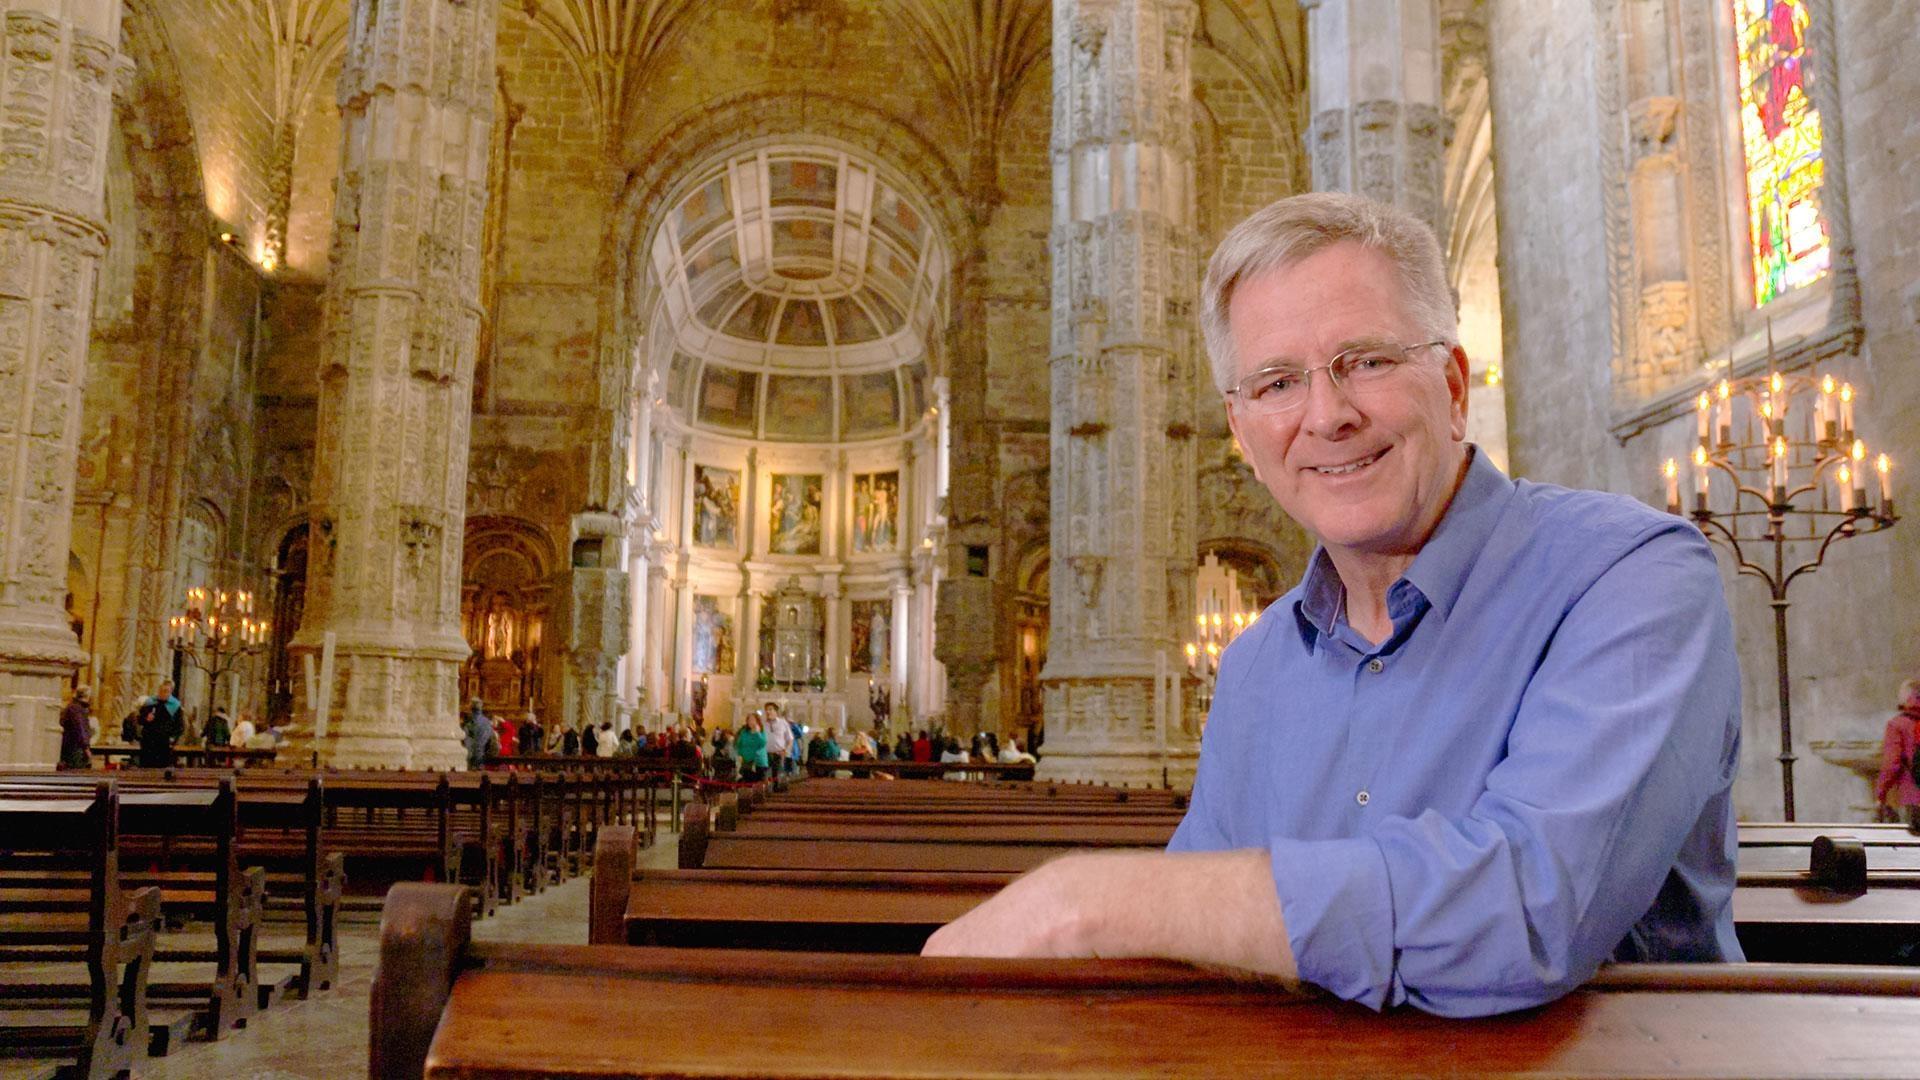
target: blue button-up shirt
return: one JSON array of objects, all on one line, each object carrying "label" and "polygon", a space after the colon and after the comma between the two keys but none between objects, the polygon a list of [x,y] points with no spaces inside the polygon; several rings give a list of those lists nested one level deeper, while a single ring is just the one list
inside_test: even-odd
[{"label": "blue button-up shirt", "polygon": [[1327,554],[1317,550],[1307,575],[1225,650],[1191,805],[1169,850],[1266,849],[1301,979],[1376,1008],[1407,1003],[1441,1015],[1481,1015],[1542,1004],[1580,985],[1606,960],[1742,960],[1730,912],[1737,839],[1731,802],[1739,735],[1738,669],[1724,594],[1709,545],[1690,523],[1620,496],[1510,480],[1475,450],[1466,477],[1431,538],[1387,595],[1393,633],[1376,647],[1345,623],[1342,584]]}]

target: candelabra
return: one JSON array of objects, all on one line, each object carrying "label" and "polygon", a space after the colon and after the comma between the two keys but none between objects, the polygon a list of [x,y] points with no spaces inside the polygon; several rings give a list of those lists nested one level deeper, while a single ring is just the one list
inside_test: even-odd
[{"label": "candelabra", "polygon": [[169,645],[208,676],[208,706],[216,702],[219,681],[242,657],[260,653],[270,638],[270,622],[253,618],[254,596],[247,590],[212,590],[197,586],[187,591],[185,610],[169,619]]},{"label": "candelabra", "polygon": [[1215,555],[1209,553],[1196,576],[1196,637],[1184,644],[1189,672],[1199,680],[1199,706],[1203,717],[1210,709],[1221,654],[1225,647],[1252,622],[1253,615],[1246,610],[1239,591],[1236,571],[1221,565]]},{"label": "candelabra", "polygon": [[[1878,503],[1869,500],[1866,484],[1868,449],[1854,429],[1857,394],[1849,383],[1836,384],[1832,374],[1769,372],[1737,380],[1725,379],[1697,396],[1698,443],[1692,453],[1694,496],[1690,516],[1708,538],[1729,551],[1739,574],[1760,579],[1769,588],[1774,618],[1784,820],[1795,821],[1787,611],[1789,587],[1821,566],[1834,542],[1888,529],[1897,522],[1891,484],[1891,461],[1885,453],[1875,458]],[[1669,458],[1663,466],[1669,512],[1682,514],[1677,462]],[[1795,399],[1814,398],[1811,413],[1793,408]],[[1734,414],[1741,401],[1747,406],[1737,432]],[[1720,487],[1731,489],[1730,497],[1715,496]],[[1715,473],[1725,475],[1725,484],[1714,484]]]}]

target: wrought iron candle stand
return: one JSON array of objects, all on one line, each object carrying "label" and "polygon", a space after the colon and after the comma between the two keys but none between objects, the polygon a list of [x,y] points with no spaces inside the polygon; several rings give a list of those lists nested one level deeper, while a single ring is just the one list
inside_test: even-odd
[{"label": "wrought iron candle stand", "polygon": [[[1867,449],[1853,429],[1854,390],[1826,375],[1771,372],[1738,380],[1725,380],[1697,397],[1699,441],[1693,453],[1694,501],[1689,515],[1709,539],[1730,551],[1739,574],[1759,578],[1769,589],[1774,616],[1784,820],[1795,821],[1787,611],[1789,589],[1795,581],[1821,567],[1834,542],[1884,530],[1898,522],[1892,497],[1889,457],[1882,453],[1876,460],[1878,503],[1870,502],[1866,485]],[[1670,459],[1664,464],[1669,512],[1682,513],[1676,461]],[[1733,495],[1730,509],[1712,508],[1715,472],[1724,475]],[[1813,416],[1791,416],[1794,399],[1814,395]],[[1736,439],[1733,414],[1737,400],[1749,406]],[[1793,554],[1812,548],[1812,556],[1796,563],[1788,558]]]},{"label": "wrought iron candle stand", "polygon": [[169,644],[188,661],[208,675],[208,711],[216,704],[219,681],[241,658],[261,652],[269,639],[271,629],[269,621],[253,618],[254,598],[251,592],[243,590],[212,590],[202,587],[188,589],[185,611],[169,619]]}]

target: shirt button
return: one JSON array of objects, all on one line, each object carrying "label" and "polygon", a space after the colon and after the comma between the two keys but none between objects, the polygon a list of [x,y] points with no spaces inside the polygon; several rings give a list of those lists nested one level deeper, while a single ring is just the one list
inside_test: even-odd
[{"label": "shirt button", "polygon": [[1368,805],[1370,801],[1370,794],[1365,790],[1361,790],[1356,794],[1355,799],[1357,804],[1363,807]]},{"label": "shirt button", "polygon": [[1383,660],[1377,657],[1370,660],[1367,665],[1367,671],[1377,674],[1383,671],[1385,666]]}]

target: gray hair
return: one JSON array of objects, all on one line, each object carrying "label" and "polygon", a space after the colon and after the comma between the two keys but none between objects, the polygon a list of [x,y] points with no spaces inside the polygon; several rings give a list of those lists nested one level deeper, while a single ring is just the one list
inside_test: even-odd
[{"label": "gray hair", "polygon": [[1402,209],[1362,197],[1339,192],[1317,192],[1284,198],[1266,206],[1236,225],[1220,243],[1210,260],[1202,289],[1201,326],[1216,388],[1223,392],[1231,386],[1237,370],[1227,312],[1235,289],[1243,281],[1297,263],[1338,242],[1351,240],[1386,256],[1397,268],[1404,296],[1423,336],[1454,342],[1457,336],[1457,317],[1441,249],[1430,226]]},{"label": "gray hair", "polygon": [[1920,679],[1908,679],[1903,682],[1899,689],[1896,708],[1905,708],[1909,703],[1920,699]]}]

